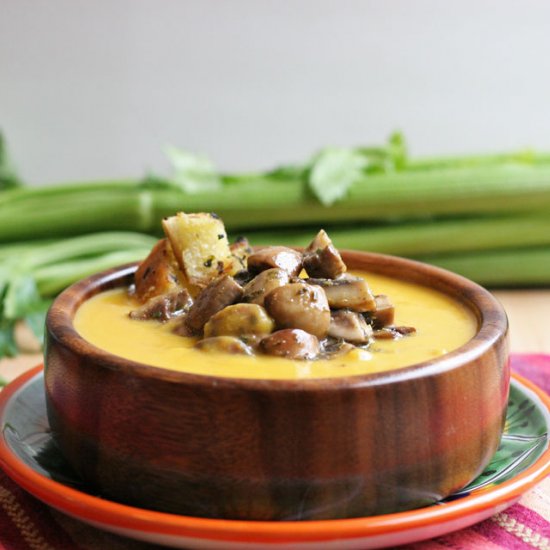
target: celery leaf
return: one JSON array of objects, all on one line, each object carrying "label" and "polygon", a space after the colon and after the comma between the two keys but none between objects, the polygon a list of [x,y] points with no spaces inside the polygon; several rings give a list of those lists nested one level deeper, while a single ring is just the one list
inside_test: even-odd
[{"label": "celery leaf", "polygon": [[7,356],[8,357],[13,357],[18,354],[18,349],[15,340],[14,335],[15,321],[0,318],[0,358]]},{"label": "celery leaf", "polygon": [[388,141],[388,145],[389,155],[393,165],[393,168],[398,171],[406,168],[408,152],[407,154],[407,148],[404,136],[401,132],[397,131],[392,133]]},{"label": "celery leaf", "polygon": [[188,193],[195,193],[207,191],[218,191],[222,186],[222,181],[220,176],[214,166],[208,158],[182,150],[176,148],[172,146],[166,146],[165,152],[172,165],[173,171],[172,181],[175,186]]},{"label": "celery leaf", "polygon": [[45,322],[48,309],[52,302],[46,300],[36,305],[34,310],[28,313],[24,318],[25,322],[42,346],[44,342]]},{"label": "celery leaf", "polygon": [[35,311],[43,301],[37,289],[34,279],[29,275],[14,275],[7,286],[3,300],[3,316],[9,320],[16,320],[23,317],[29,313]]},{"label": "celery leaf", "polygon": [[367,165],[366,157],[354,149],[336,148],[329,148],[320,152],[314,159],[310,168],[308,176],[309,187],[317,199],[324,205],[329,206],[346,195],[349,188],[355,183],[364,177],[364,170]]}]

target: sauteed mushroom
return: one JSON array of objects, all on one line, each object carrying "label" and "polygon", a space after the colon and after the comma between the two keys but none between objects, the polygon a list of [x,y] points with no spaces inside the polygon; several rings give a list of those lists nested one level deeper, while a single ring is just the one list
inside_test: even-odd
[{"label": "sauteed mushroom", "polygon": [[274,323],[262,306],[256,304],[238,303],[226,307],[212,316],[204,326],[204,336],[207,337],[226,335],[238,336],[243,335],[263,335],[271,333],[274,328]]},{"label": "sauteed mushroom", "polygon": [[280,328],[299,328],[322,339],[327,335],[330,323],[330,311],[326,296],[322,288],[304,283],[291,283],[272,290],[265,298],[265,307]]},{"label": "sauteed mushroom", "polygon": [[372,327],[367,324],[363,316],[355,312],[347,310],[337,310],[330,313],[331,317],[330,326],[328,334],[330,337],[342,339],[355,344],[363,344],[368,343],[373,334]]},{"label": "sauteed mushroom", "polygon": [[347,268],[340,255],[327,234],[324,230],[320,230],[304,253],[303,264],[309,276],[313,277],[333,279],[346,272]]},{"label": "sauteed mushroom", "polygon": [[275,332],[261,341],[260,346],[263,351],[270,355],[285,357],[285,358],[299,360],[310,360],[314,359],[318,356],[320,349],[319,341],[316,337],[301,329],[284,329]]},{"label": "sauteed mushroom", "polygon": [[244,287],[243,301],[258,304],[262,306],[264,305],[265,296],[274,289],[289,283],[289,276],[287,272],[280,268],[272,268],[261,272]]},{"label": "sauteed mushroom", "polygon": [[365,312],[374,310],[376,306],[375,300],[366,281],[362,278],[348,275],[344,275],[336,279],[306,279],[309,284],[322,287],[325,292],[330,307],[336,309],[341,309],[345,308],[360,312]]},{"label": "sauteed mushroom", "polygon": [[386,326],[393,324],[395,312],[394,306],[386,295],[379,295],[375,296],[375,310],[368,313],[368,318],[373,326],[374,329],[380,329]]},{"label": "sauteed mushroom", "polygon": [[197,333],[201,331],[206,323],[213,315],[227,306],[236,302],[242,297],[243,289],[230,275],[223,275],[213,280],[205,289],[203,289],[199,294],[190,309],[184,321],[187,328]]},{"label": "sauteed mushroom", "polygon": [[376,339],[398,339],[415,333],[416,331],[415,327],[405,326],[387,326],[373,332]]},{"label": "sauteed mushroom", "polygon": [[354,345],[341,339],[336,339],[329,337],[323,341],[322,352],[322,356],[329,358],[339,357],[345,355],[356,348]]},{"label": "sauteed mushroom", "polygon": [[253,354],[252,350],[242,341],[232,336],[218,336],[214,337],[211,337],[200,340],[196,343],[194,347],[201,350],[211,352],[251,355]]},{"label": "sauteed mushroom", "polygon": [[166,321],[170,319],[184,315],[191,306],[193,302],[190,295],[186,289],[179,290],[157,296],[150,299],[142,306],[136,310],[132,310],[129,314],[130,318],[140,320],[146,320],[155,319],[161,321]]},{"label": "sauteed mushroom", "polygon": [[258,273],[267,269],[275,268],[279,268],[285,271],[291,276],[297,276],[300,272],[302,268],[302,255],[298,252],[290,248],[281,246],[269,246],[261,249],[251,254],[248,258],[248,270],[253,273]]},{"label": "sauteed mushroom", "polygon": [[415,331],[413,327],[394,327],[394,307],[386,295],[373,296],[364,278],[347,274],[347,266],[325,231],[321,229],[303,253],[284,246],[268,246],[253,252],[246,238],[242,237],[229,246],[223,223],[216,215],[201,213],[179,213],[164,220],[163,227],[168,238],[159,242],[137,270],[135,279],[136,297],[146,303],[129,314],[134,319],[157,319],[164,321],[177,317],[184,317],[172,330],[182,336],[203,337],[195,346],[199,349],[249,354],[261,352],[296,359],[307,359],[338,356],[352,352],[360,358],[368,354],[366,348],[374,338],[399,338]]}]

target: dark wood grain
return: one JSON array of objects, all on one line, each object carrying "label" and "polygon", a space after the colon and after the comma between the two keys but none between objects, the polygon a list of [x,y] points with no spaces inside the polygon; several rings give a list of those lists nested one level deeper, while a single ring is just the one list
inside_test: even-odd
[{"label": "dark wood grain", "polygon": [[498,446],[507,403],[509,380],[506,313],[488,292],[464,278],[424,264],[377,254],[345,252],[343,256],[350,268],[366,270],[426,285],[455,297],[476,315],[480,327],[475,337],[458,350],[431,361],[391,371],[351,377],[304,380],[256,380],[208,377],[148,366],[108,354],[80,338],[71,323],[78,306],[97,292],[130,283],[135,266],[127,266],[99,274],[73,285],[58,297],[48,314],[45,383],[49,419],[62,452],[83,477],[109,498],[153,509],[200,516],[267,520],[345,518],[404,510],[434,502],[469,482],[482,470]]}]

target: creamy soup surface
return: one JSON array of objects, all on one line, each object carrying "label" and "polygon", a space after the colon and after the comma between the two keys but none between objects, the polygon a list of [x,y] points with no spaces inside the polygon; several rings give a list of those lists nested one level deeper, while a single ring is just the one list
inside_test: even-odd
[{"label": "creamy soup surface", "polygon": [[196,339],[183,337],[172,333],[174,321],[163,324],[155,320],[143,321],[129,319],[128,313],[139,306],[138,302],[127,294],[126,289],[110,290],[95,296],[83,304],[77,312],[74,322],[75,327],[82,337],[96,346],[113,354],[147,364],[185,372],[226,377],[268,379],[322,378],[348,376],[387,370],[410,365],[440,356],[461,346],[473,337],[477,329],[477,322],[472,312],[448,296],[425,287],[373,274],[351,272],[365,277],[374,294],[387,294],[395,307],[395,324],[416,327],[416,333],[397,340],[377,340],[366,350],[358,349],[346,355],[327,360],[299,361],[263,355],[254,357],[205,352],[192,348]]}]

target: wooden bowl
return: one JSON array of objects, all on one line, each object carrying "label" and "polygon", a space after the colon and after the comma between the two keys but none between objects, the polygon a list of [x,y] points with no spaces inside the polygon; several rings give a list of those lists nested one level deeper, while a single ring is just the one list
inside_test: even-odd
[{"label": "wooden bowl", "polygon": [[479,329],[474,338],[458,349],[439,358],[392,371],[349,377],[300,380],[263,380],[228,378],[188,374],[142,364],[107,353],[82,339],[73,328],[73,318],[80,304],[99,292],[131,283],[135,265],[116,268],[80,281],[59,295],[50,309],[46,323],[45,382],[49,421],[61,450],[73,467],[106,498],[151,509],[207,517],[270,520],[324,519],[357,517],[405,510],[433,503],[468,483],[480,473],[498,447],[506,411],[509,386],[506,315],[496,300],[483,288],[459,276],[431,266],[391,256],[344,251],[343,256],[348,266],[426,285],[452,296],[477,316]]}]

